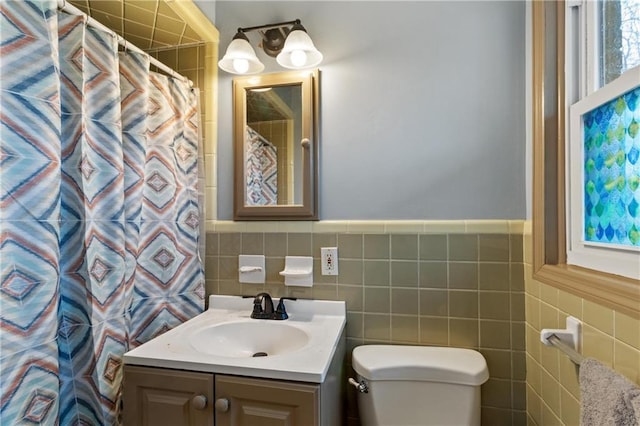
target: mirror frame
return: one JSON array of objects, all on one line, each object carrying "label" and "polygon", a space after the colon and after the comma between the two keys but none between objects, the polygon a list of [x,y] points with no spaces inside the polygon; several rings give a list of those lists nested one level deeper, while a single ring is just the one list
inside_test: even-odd
[{"label": "mirror frame", "polygon": [[[318,220],[318,175],[319,141],[319,69],[311,70],[287,72],[235,78],[233,82],[234,138],[234,220]],[[245,204],[246,196],[245,167],[244,153],[246,118],[247,117],[246,102],[247,89],[256,89],[268,87],[291,85],[300,83],[302,90],[302,140],[309,139],[309,144],[304,146],[302,158],[302,204],[282,205],[249,206]]]}]

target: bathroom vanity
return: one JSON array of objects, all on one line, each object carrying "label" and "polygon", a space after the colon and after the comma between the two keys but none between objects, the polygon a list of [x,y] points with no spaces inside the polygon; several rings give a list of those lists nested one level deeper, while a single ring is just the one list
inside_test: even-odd
[{"label": "bathroom vanity", "polygon": [[[287,425],[294,424],[305,425],[340,424],[341,420],[333,417],[340,412],[331,408],[331,390],[325,388],[325,402],[327,406],[323,414],[321,403],[322,385],[318,384],[261,379],[217,374],[132,366],[125,366],[125,374],[124,413],[125,425],[235,425],[280,424]],[[330,416],[330,421],[323,421],[325,416]]]},{"label": "bathroom vanity", "polygon": [[282,321],[250,319],[254,299],[229,296],[210,296],[210,310],[124,355],[123,419],[125,425],[241,425],[246,424],[333,425],[342,423],[343,377],[345,310],[344,302],[302,300],[286,301],[290,319]]}]

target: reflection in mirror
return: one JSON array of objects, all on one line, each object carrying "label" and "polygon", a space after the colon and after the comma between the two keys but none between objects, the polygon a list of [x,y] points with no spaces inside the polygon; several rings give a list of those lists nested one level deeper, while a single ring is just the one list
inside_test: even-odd
[{"label": "reflection in mirror", "polygon": [[301,140],[301,85],[296,84],[263,89],[246,89],[247,122],[245,136],[245,149],[247,176],[247,193],[246,204],[250,206],[257,205],[291,205],[302,204],[302,146],[293,142]]},{"label": "reflection in mirror", "polygon": [[282,73],[234,79],[235,186],[234,219],[239,220],[293,219],[308,220],[317,219],[317,154],[318,150],[317,123],[318,71]]}]

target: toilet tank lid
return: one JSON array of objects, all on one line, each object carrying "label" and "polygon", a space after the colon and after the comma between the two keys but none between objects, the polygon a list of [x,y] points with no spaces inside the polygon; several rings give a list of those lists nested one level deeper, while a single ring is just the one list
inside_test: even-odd
[{"label": "toilet tank lid", "polygon": [[489,374],[485,359],[479,352],[470,349],[422,346],[376,345],[365,345],[354,348],[352,355],[352,362],[354,370],[361,376],[369,380],[417,380],[469,385],[480,385],[488,380]]}]

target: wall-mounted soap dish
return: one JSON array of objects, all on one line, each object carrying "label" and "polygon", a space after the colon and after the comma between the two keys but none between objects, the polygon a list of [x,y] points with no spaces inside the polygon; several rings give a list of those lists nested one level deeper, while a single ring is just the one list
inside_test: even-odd
[{"label": "wall-mounted soap dish", "polygon": [[285,285],[290,286],[294,286],[311,287],[313,284],[313,258],[306,256],[285,256],[285,269],[278,274],[285,277]]},{"label": "wall-mounted soap dish", "polygon": [[238,272],[239,282],[244,283],[260,284],[265,282],[265,255],[239,255],[239,267]]}]

